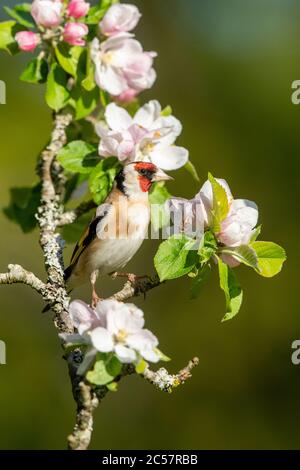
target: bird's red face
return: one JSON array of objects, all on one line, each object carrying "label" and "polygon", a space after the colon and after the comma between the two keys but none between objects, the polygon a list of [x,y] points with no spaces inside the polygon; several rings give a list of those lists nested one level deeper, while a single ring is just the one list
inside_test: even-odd
[{"label": "bird's red face", "polygon": [[150,190],[151,186],[154,182],[170,180],[174,179],[168,175],[158,168],[154,164],[146,162],[138,162],[134,165],[134,169],[138,176],[138,180],[140,188],[142,192],[147,192]]},{"label": "bird's red face", "polygon": [[150,190],[152,183],[152,179],[155,174],[157,170],[157,168],[154,164],[150,163],[143,162],[139,162],[135,164],[134,168],[135,170],[138,174],[138,179],[140,187],[140,188],[143,192],[147,192]]},{"label": "bird's red face", "polygon": [[116,178],[116,187],[128,197],[133,198],[139,197],[140,193],[148,193],[150,189],[152,184],[156,182],[163,181],[172,180],[173,178],[168,175],[152,163],[144,162],[134,162],[125,165]]}]

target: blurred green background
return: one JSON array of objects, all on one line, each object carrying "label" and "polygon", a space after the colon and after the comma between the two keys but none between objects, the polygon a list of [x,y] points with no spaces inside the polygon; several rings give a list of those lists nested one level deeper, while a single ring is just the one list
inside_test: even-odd
[{"label": "blurred green background", "polygon": [[[159,336],[161,348],[174,359],[169,366],[174,373],[196,354],[200,357],[200,364],[191,381],[170,396],[160,393],[136,376],[122,382],[118,393],[109,395],[97,410],[92,449],[267,449],[299,448],[300,397],[300,367],[293,366],[290,359],[292,340],[300,338],[299,304],[297,295],[299,271],[298,258],[299,235],[298,204],[300,106],[291,104],[291,82],[300,78],[299,1],[292,0],[140,0],[135,2],[144,15],[136,34],[147,50],[157,50],[159,54],[156,64],[158,79],[153,89],[142,96],[142,101],[155,97],[164,105],[171,104],[175,115],[185,124],[180,143],[188,148],[203,182],[208,170],[229,181],[235,196],[254,200],[258,203],[263,224],[262,239],[277,241],[287,249],[289,260],[281,274],[273,280],[262,279],[249,269],[239,268],[239,277],[245,291],[244,304],[238,318],[221,325],[224,309],[224,300],[215,274],[198,300],[189,301],[188,280],[173,281],[150,293],[146,303],[140,299],[136,302],[145,310],[147,326]],[[74,407],[62,352],[49,315],[41,315],[42,302],[34,292],[24,286],[1,286],[0,337],[7,345],[7,365],[0,366],[0,401],[1,405],[0,448],[5,449],[45,449],[65,448],[65,440],[73,425]],[[36,157],[46,142],[51,128],[50,114],[44,102],[43,89],[19,82],[18,77],[27,59],[25,53],[13,58],[0,53],[0,78],[7,83],[7,105],[0,105],[1,207],[7,206],[9,187],[31,184]],[[8,263],[18,262],[44,277],[42,257],[37,242],[37,233],[25,235],[1,214],[0,251],[0,271],[5,271]],[[156,243],[147,241],[130,268],[137,273],[151,272]],[[198,186],[185,171],[179,171],[170,189],[173,194],[190,197],[198,191]],[[118,282],[106,279],[101,291],[108,294],[117,288]],[[88,299],[88,291],[84,290],[76,294]]]}]

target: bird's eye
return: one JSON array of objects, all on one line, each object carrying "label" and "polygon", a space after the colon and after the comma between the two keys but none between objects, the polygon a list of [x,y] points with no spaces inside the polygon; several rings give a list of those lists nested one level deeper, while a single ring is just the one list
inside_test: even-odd
[{"label": "bird's eye", "polygon": [[141,169],[140,172],[140,174],[144,176],[148,174],[146,173],[148,173],[146,169]]}]

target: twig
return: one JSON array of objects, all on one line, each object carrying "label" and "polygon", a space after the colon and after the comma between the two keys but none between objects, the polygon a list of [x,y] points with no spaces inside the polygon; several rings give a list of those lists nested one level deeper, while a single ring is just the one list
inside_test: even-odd
[{"label": "twig", "polygon": [[152,279],[150,278],[141,279],[137,279],[135,282],[127,281],[124,286],[119,292],[115,293],[112,297],[116,300],[123,302],[133,297],[136,297],[142,295],[146,295],[147,292],[161,285],[159,278],[157,276]]},{"label": "twig", "polygon": [[78,218],[87,213],[91,210],[97,207],[93,200],[81,203],[78,207],[72,210],[65,212],[59,217],[58,222],[58,226],[63,226],[74,223]]},{"label": "twig", "polygon": [[146,380],[155,386],[162,391],[169,393],[171,393],[174,389],[183,384],[192,376],[191,372],[199,363],[199,359],[196,357],[191,360],[187,366],[178,373],[174,375],[169,374],[169,373],[165,368],[161,368],[155,372],[147,368],[142,375]]},{"label": "twig", "polygon": [[0,274],[0,284],[8,284],[21,283],[29,286],[40,294],[41,294],[44,299],[48,299],[47,298],[48,293],[46,284],[44,283],[36,276],[31,272],[25,270],[22,266],[10,264],[8,267],[9,272]]}]

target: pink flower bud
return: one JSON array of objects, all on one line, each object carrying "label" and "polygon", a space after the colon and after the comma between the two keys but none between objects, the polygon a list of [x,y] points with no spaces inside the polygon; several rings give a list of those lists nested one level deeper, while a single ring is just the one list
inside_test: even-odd
[{"label": "pink flower bud", "polygon": [[86,2],[84,1],[86,0],[71,0],[69,4],[68,3],[67,12],[69,17],[72,17],[76,19],[86,16],[90,8],[90,4]]},{"label": "pink flower bud", "polygon": [[86,41],[82,38],[88,34],[88,28],[85,24],[81,23],[67,23],[65,26],[63,35],[64,39],[64,41],[73,46],[84,46]]},{"label": "pink flower bud", "polygon": [[125,4],[116,4],[111,6],[108,10],[100,23],[101,32],[107,36],[112,36],[117,34],[121,32],[127,32],[133,30],[136,26],[140,19],[141,15],[138,9],[135,5]]},{"label": "pink flower bud", "polygon": [[61,0],[34,0],[34,1],[31,7],[31,14],[38,25],[48,28],[54,28],[58,26],[61,22],[62,16],[62,10],[63,4],[62,6]]},{"label": "pink flower bud", "polygon": [[40,41],[40,39],[39,35],[33,32],[29,31],[21,31],[23,32],[18,32],[15,37],[15,39],[17,42],[20,49],[20,50],[28,52],[32,51],[36,48]]},{"label": "pink flower bud", "polygon": [[123,92],[118,96],[117,97],[117,101],[119,101],[121,103],[129,103],[134,100],[137,97],[138,93],[139,92],[133,89],[127,89],[127,90]]}]

